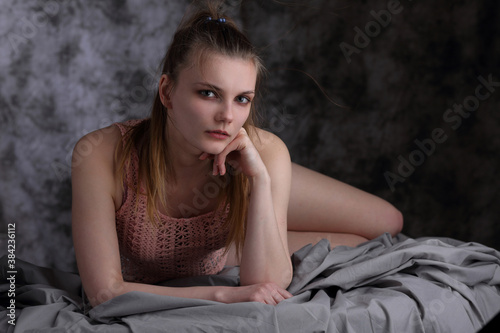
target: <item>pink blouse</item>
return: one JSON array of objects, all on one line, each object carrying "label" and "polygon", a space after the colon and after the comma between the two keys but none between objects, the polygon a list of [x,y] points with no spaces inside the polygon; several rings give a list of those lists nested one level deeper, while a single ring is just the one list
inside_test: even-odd
[{"label": "pink blouse", "polygon": [[[228,236],[228,230],[223,229],[223,224],[228,214],[228,209],[213,211],[202,215],[189,218],[175,218],[160,214],[160,221],[156,227],[147,219],[146,206],[146,196],[140,194],[136,208],[136,187],[139,183],[138,178],[138,155],[135,149],[132,153],[130,167],[125,170],[126,182],[124,182],[124,189],[122,205],[116,212],[116,225],[121,261],[122,273],[125,281],[153,284],[170,279],[191,276],[216,274],[224,267],[227,257],[223,255],[226,240]],[[114,124],[120,129],[123,139],[129,127],[141,122],[139,120]],[[128,188],[126,184],[134,184],[134,188]]]}]

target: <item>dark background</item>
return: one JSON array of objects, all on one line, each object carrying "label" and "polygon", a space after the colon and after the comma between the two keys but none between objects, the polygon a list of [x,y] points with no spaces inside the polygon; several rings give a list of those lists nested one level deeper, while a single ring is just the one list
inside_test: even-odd
[{"label": "dark background", "polygon": [[[227,1],[227,8],[258,48],[269,72],[261,105],[264,127],[279,135],[287,144],[294,161],[384,198],[396,206],[405,216],[404,233],[411,237],[440,236],[481,243],[500,249],[500,226],[496,223],[500,212],[499,181],[498,177],[500,141],[500,87],[480,88],[479,93],[490,95],[473,106],[476,89],[481,83],[478,77],[500,83],[499,3],[495,1],[399,1],[341,1],[234,1]],[[40,265],[67,270],[76,270],[71,237],[71,191],[69,159],[74,145],[83,134],[118,121],[147,116],[157,77],[157,67],[187,6],[188,1],[74,1],[54,0],[26,2],[2,1],[0,9],[0,232],[7,233],[7,223],[16,223],[17,257]],[[464,103],[475,110],[463,117],[447,110]],[[439,128],[441,141],[431,147],[428,142]],[[411,171],[400,167],[402,160],[417,164]],[[386,178],[388,174],[401,180],[390,185]],[[347,57],[341,46],[357,50]],[[385,27],[378,23],[371,11],[383,18]],[[427,155],[416,142],[427,142]],[[393,10],[390,20],[381,11]],[[1,253],[7,251],[4,237]],[[360,30],[370,39],[360,37]]]}]

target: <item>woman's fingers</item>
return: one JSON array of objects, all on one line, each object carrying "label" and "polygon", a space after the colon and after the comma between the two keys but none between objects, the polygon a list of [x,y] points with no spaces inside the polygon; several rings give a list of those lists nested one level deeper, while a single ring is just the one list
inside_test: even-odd
[{"label": "woman's fingers", "polygon": [[214,160],[213,165],[213,169],[212,173],[214,176],[218,174],[219,173],[219,169],[218,164],[219,166],[218,158],[212,154],[211,154],[204,152],[199,156],[200,161],[201,160],[213,159]]},{"label": "woman's fingers", "polygon": [[277,284],[270,282],[266,283],[261,283],[252,285],[244,286],[237,287],[239,292],[234,292],[230,293],[229,298],[226,302],[228,303],[241,302],[257,302],[272,305],[276,305],[285,300],[293,296],[293,295],[286,290],[280,287]]},{"label": "woman's fingers", "polygon": [[223,175],[222,171],[220,170],[219,165],[217,162],[217,159],[214,159],[213,168],[213,173],[212,171],[213,176],[219,175],[217,174]]},{"label": "woman's fingers", "polygon": [[279,289],[271,292],[270,297],[269,297],[267,302],[264,303],[269,304],[276,305],[278,304],[286,299],[287,299],[293,296],[290,293],[283,289]]},{"label": "woman's fingers", "polygon": [[[224,150],[215,156],[204,153],[200,156],[200,159],[213,158],[213,168],[212,173],[214,176],[219,175],[225,175],[227,171],[226,166],[226,162],[232,166],[237,168],[248,176],[254,176],[266,170],[258,152],[253,145],[246,131],[242,128],[238,134],[224,149]],[[226,161],[228,157],[233,160]]]},{"label": "woman's fingers", "polygon": [[280,302],[286,299],[293,297],[293,295],[285,289],[280,288],[275,296],[275,300],[276,298],[280,299],[279,302]]},{"label": "woman's fingers", "polygon": [[286,299],[278,292],[276,290],[273,294],[272,292],[272,298],[276,304],[280,303],[282,301]]},{"label": "woman's fingers", "polygon": [[[214,165],[219,175],[223,176],[226,172],[226,170],[225,163],[226,155],[219,154],[214,160]],[[217,172],[216,174],[213,175],[217,175]]]},{"label": "woman's fingers", "polygon": [[245,132],[242,133],[240,130],[240,132],[233,141],[231,141],[221,153],[215,156],[214,161],[213,174],[214,176],[218,174],[223,176],[226,172],[226,168],[225,164],[227,155],[234,151],[239,151],[243,150],[246,146],[244,141],[245,139],[243,135],[247,133]]},{"label": "woman's fingers", "polygon": [[214,155],[212,154],[208,154],[210,153],[203,152],[199,157],[200,160],[213,159],[214,159]]},{"label": "woman's fingers", "polygon": [[281,293],[282,295],[285,299],[293,297],[293,295],[285,289],[282,289],[282,293]]},{"label": "woman's fingers", "polygon": [[264,303],[274,305],[276,305],[285,300],[293,296],[293,295],[286,290],[280,287],[273,283],[267,283],[269,284],[264,284],[263,288],[259,290],[264,294]]}]

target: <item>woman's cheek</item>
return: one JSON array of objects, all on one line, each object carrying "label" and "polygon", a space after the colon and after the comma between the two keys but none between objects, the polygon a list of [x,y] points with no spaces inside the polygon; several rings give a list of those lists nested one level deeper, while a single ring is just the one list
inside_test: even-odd
[{"label": "woman's cheek", "polygon": [[247,120],[250,114],[250,110],[249,109],[247,110],[241,110],[244,111],[240,113],[238,117],[238,122],[241,128]]}]

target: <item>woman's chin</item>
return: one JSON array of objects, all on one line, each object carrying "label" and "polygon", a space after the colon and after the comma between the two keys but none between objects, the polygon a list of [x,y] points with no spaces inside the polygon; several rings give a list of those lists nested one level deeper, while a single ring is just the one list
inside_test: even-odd
[{"label": "woman's chin", "polygon": [[217,155],[223,152],[226,146],[219,145],[221,146],[217,147],[214,145],[210,145],[212,146],[203,147],[206,148],[202,151],[208,154],[215,155]]}]

